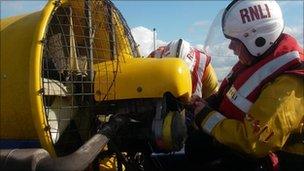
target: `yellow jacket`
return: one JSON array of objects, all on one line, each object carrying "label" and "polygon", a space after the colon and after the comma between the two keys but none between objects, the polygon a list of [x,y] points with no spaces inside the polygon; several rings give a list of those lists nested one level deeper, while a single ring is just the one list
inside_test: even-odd
[{"label": "yellow jacket", "polygon": [[259,97],[249,110],[248,117],[243,122],[232,119],[227,119],[221,116],[217,112],[213,111],[208,114],[201,123],[202,129],[210,118],[215,118],[219,120],[214,126],[210,132],[219,142],[239,151],[259,157],[266,156],[269,152],[273,152],[281,150],[302,155],[304,155],[304,142],[303,144],[304,130],[304,82],[303,78],[291,75],[281,75],[272,82],[265,85]]},{"label": "yellow jacket", "polygon": [[212,63],[209,63],[205,70],[202,80],[202,98],[204,98],[204,99],[217,92],[218,90],[218,80],[214,70],[211,64]]}]

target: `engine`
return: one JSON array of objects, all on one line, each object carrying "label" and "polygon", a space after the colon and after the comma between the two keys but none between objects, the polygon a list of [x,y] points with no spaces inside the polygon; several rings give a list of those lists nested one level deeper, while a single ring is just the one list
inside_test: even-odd
[{"label": "engine", "polygon": [[163,98],[147,99],[122,100],[118,101],[111,101],[98,104],[98,109],[96,109],[102,113],[98,117],[101,124],[106,122],[111,115],[124,114],[131,118],[130,121],[124,129],[120,129],[113,142],[121,151],[144,152],[169,152],[178,151],[182,148],[186,134],[185,117],[185,110],[181,102],[169,93],[166,93]]}]

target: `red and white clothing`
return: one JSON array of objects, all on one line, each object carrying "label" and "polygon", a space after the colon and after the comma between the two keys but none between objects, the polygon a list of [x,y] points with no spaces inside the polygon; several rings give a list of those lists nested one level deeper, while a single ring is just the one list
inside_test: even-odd
[{"label": "red and white clothing", "polygon": [[[274,52],[269,55],[253,65],[249,67],[242,65],[240,62],[236,64],[228,75],[223,81],[219,90],[219,93],[223,93],[221,101],[219,105],[219,110],[225,117],[239,120],[243,120],[248,112],[250,108],[259,96],[264,85],[269,82],[273,80],[280,75],[287,72],[292,73],[292,69],[293,70],[300,66],[301,60],[304,61],[303,56],[304,55],[300,56],[301,51],[303,53],[302,49],[296,45],[293,38],[287,35],[283,35],[280,42]],[[231,78],[233,83],[228,83]],[[294,44],[293,47],[289,45]]]},{"label": "red and white clothing", "polygon": [[210,107],[206,107],[196,115],[195,121],[197,126],[207,133],[213,136],[220,142],[234,149],[258,156],[262,156],[267,155],[270,151],[285,150],[294,153],[304,154],[304,151],[294,150],[296,146],[303,149],[303,143],[295,142],[288,144],[291,135],[302,134],[304,132],[297,132],[303,123],[304,112],[303,101],[303,81],[304,73],[303,66],[304,58],[303,49],[299,46],[294,38],[286,34],[282,34],[271,53],[249,67],[238,63],[233,67],[231,72],[222,83],[220,88],[217,94],[212,96],[207,100]]}]

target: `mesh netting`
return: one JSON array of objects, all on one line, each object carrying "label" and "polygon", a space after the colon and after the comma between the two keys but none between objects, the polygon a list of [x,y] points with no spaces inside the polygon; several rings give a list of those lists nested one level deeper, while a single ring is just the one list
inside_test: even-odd
[{"label": "mesh netting", "polygon": [[[42,79],[44,91],[44,107],[52,139],[57,155],[64,155],[72,152],[83,144],[93,134],[96,110],[94,111],[95,106],[94,97],[94,74],[101,71],[99,67],[106,62],[113,62],[113,65],[118,66],[119,62],[123,62],[126,58],[131,56],[135,57],[139,56],[134,40],[131,34],[130,30],[121,14],[115,6],[109,0],[95,1],[84,0],[86,1],[71,1],[67,4],[58,4],[53,13],[47,29],[47,33],[45,37],[44,45],[42,73]],[[102,72],[109,73],[118,73],[118,67],[113,67],[109,68],[103,67]],[[115,77],[107,80],[104,84],[113,85],[106,82],[114,82]]]}]

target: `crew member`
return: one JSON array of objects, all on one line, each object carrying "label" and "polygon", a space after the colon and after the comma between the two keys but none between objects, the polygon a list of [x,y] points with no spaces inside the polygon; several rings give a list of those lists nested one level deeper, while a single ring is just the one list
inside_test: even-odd
[{"label": "crew member", "polygon": [[218,89],[218,84],[217,77],[211,64],[210,65],[211,58],[205,53],[198,49],[193,47],[186,41],[182,39],[172,41],[165,46],[161,46],[156,50],[150,53],[149,57],[154,58],[168,58],[166,57],[181,58],[186,63],[189,68],[191,72],[192,82],[192,91],[193,95],[204,98],[206,98],[215,93]]},{"label": "crew member", "polygon": [[[214,146],[214,142],[221,144],[249,159],[249,156],[255,159],[264,157],[270,164],[272,169],[276,170],[279,168],[283,170],[303,170],[304,152],[304,97],[304,90],[303,49],[293,37],[287,34],[283,33],[284,25],[281,9],[276,1],[253,1],[245,0],[239,1],[235,0],[227,6],[222,18],[222,29],[225,37],[231,40],[229,47],[238,56],[239,60],[221,84],[218,92],[206,100],[196,97],[192,99],[195,110],[195,124],[199,130],[197,136],[190,135],[186,145],[186,154],[190,157],[199,158],[202,160],[214,160],[222,155],[224,151],[218,150],[220,146]],[[232,164],[236,167],[245,163],[240,162]],[[204,144],[208,141],[210,146]]]}]

